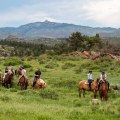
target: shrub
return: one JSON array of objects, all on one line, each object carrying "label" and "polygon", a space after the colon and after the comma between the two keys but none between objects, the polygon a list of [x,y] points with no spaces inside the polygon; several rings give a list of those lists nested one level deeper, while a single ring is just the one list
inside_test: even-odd
[{"label": "shrub", "polygon": [[8,58],[10,59],[5,59],[4,66],[9,66],[10,64],[14,66],[16,65],[23,64],[23,60],[22,62],[21,59],[17,58]]},{"label": "shrub", "polygon": [[33,67],[29,64],[24,63],[24,65],[23,63],[24,68],[29,68]]}]

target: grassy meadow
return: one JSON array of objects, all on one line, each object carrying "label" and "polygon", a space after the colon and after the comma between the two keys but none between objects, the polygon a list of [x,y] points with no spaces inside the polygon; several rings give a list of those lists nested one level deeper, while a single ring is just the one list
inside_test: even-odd
[{"label": "grassy meadow", "polygon": [[[23,64],[27,71],[27,75],[29,80],[33,78],[35,69],[40,66],[42,74],[42,78],[47,84],[47,88],[44,90],[34,90],[29,86],[27,90],[20,91],[19,85],[17,87],[18,77],[16,76],[14,77],[13,86],[9,89],[5,88],[0,85],[0,120],[120,120],[120,92],[112,89],[112,86],[120,86],[120,61],[112,60],[108,58],[101,58],[96,60],[84,59],[80,57],[71,55],[46,55],[46,54],[39,57],[30,57],[22,58],[14,57],[0,60],[0,68],[4,73],[4,68],[10,63],[14,66],[14,70],[18,68],[19,64]],[[111,87],[109,93],[109,101],[103,101],[98,105],[92,105],[93,92],[86,92],[86,98],[79,98],[78,91],[78,84],[80,80],[87,79],[87,72],[92,69],[94,79],[98,78],[102,70],[106,71]],[[99,96],[96,97],[99,98]]]}]

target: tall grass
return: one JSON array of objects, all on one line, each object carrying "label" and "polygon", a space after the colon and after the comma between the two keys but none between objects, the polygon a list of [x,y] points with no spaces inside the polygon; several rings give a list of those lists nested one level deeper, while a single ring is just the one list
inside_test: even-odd
[{"label": "tall grass", "polygon": [[[18,85],[17,87],[18,77],[16,76],[14,77],[13,84],[12,88],[7,89],[0,85],[0,120],[57,120],[119,120],[120,116],[120,92],[117,90],[113,90],[113,87],[110,88],[109,95],[109,99],[107,102],[103,101],[100,104],[96,105],[91,104],[93,96],[93,92],[86,92],[86,98],[79,98],[78,91],[78,85],[79,81],[83,79],[87,79],[87,75],[86,75],[89,70],[93,70],[93,74],[96,78],[99,75],[101,70],[104,69],[106,70],[110,84],[114,86],[116,85],[119,87],[120,83],[120,79],[119,68],[120,63],[117,61],[106,59],[104,58],[93,61],[88,59],[83,59],[79,57],[75,57],[71,55],[52,56],[50,55],[43,55],[37,58],[30,57],[22,59],[20,58],[9,58],[4,60],[0,60],[2,71],[4,71],[3,68],[11,63],[13,64],[15,69],[17,68],[20,63],[24,64],[27,71],[27,76],[29,80],[34,77],[34,72],[38,66],[41,68],[42,75],[42,79],[47,83],[47,88],[44,90],[35,90],[30,87],[26,90],[21,91]],[[99,96],[96,97],[100,100]]]}]

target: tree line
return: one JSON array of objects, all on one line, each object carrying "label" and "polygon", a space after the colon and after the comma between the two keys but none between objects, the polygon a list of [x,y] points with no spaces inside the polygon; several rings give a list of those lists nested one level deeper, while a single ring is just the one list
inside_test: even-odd
[{"label": "tree line", "polygon": [[[51,52],[55,54],[59,54],[68,53],[75,51],[88,51],[92,50],[97,51],[101,51],[106,52],[112,50],[112,52],[117,50],[112,48],[115,48],[107,41],[102,41],[98,33],[94,36],[89,36],[83,35],[79,32],[74,32],[67,38],[61,39],[60,41],[55,44],[51,45],[49,45],[43,42],[42,44],[34,42],[33,43],[31,42],[19,41],[4,39],[6,40],[0,40],[0,44],[2,45],[6,45],[14,47],[14,49],[15,50],[11,51],[11,56],[38,56],[47,52]],[[118,51],[120,50],[118,47],[119,50],[116,51]],[[110,49],[111,47],[112,49]]]}]

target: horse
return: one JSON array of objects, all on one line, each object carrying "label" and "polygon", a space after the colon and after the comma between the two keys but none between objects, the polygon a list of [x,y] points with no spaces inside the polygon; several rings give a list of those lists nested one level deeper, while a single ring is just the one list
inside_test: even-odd
[{"label": "horse", "polygon": [[79,96],[80,98],[83,94],[83,97],[85,97],[85,91],[92,91],[94,94],[94,98],[96,98],[98,87],[98,83],[99,79],[95,80],[93,80],[91,84],[91,90],[89,87],[89,83],[85,80],[80,81],[79,84]]},{"label": "horse", "polygon": [[[39,78],[39,80],[38,78],[34,87],[36,89],[44,89],[48,86],[47,85],[43,79]],[[35,80],[32,80],[30,84],[31,84],[32,87],[33,85],[33,81]]]},{"label": "horse", "polygon": [[103,100],[107,101],[108,99],[108,83],[106,81],[102,80],[100,84],[99,90],[99,94],[102,101]]},{"label": "horse", "polygon": [[28,85],[28,81],[26,77],[24,76],[20,76],[19,79],[18,86],[19,84],[22,91],[23,89],[26,90]]},{"label": "horse", "polygon": [[13,78],[14,75],[12,71],[9,70],[4,79],[4,81],[2,78],[2,84],[3,86],[8,88],[9,86],[7,85],[10,85],[10,88],[12,86],[12,82]]}]

